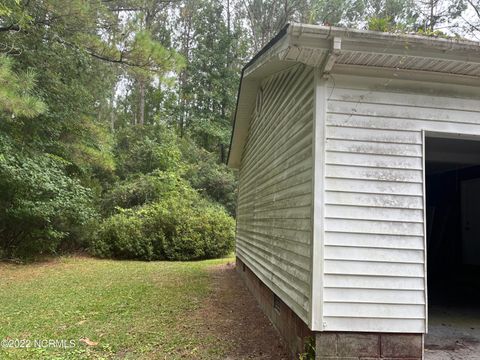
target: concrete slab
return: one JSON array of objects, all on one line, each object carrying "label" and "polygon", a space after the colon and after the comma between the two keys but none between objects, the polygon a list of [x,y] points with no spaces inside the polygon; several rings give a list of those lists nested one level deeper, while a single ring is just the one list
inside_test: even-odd
[{"label": "concrete slab", "polygon": [[429,332],[425,338],[425,360],[480,360],[480,307],[440,306],[430,306],[429,315]]}]

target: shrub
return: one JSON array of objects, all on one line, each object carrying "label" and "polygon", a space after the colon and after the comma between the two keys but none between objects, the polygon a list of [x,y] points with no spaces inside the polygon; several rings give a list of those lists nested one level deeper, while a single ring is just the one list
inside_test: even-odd
[{"label": "shrub", "polygon": [[116,134],[116,141],[115,151],[117,162],[117,173],[122,181],[105,194],[102,206],[104,213],[111,214],[114,207],[130,208],[158,200],[165,191],[174,190],[167,187],[182,186],[180,179],[184,179],[205,198],[223,205],[232,216],[235,212],[236,200],[236,179],[233,171],[224,164],[218,163],[219,159],[213,154],[199,147],[188,136],[180,138],[170,129],[163,125],[149,125],[147,126],[123,129]]},{"label": "shrub", "polygon": [[160,252],[162,257],[169,260],[190,260],[221,257],[227,254],[233,250],[234,236],[234,221],[225,211],[222,207],[214,205],[197,197],[195,200],[182,198],[170,198],[141,211],[146,220],[149,236],[153,237],[157,233],[163,234],[164,238]]},{"label": "shrub", "polygon": [[234,221],[221,206],[214,205],[200,198],[197,194],[193,193],[188,197],[170,194],[159,201],[139,208],[126,211],[110,217],[102,223],[94,239],[91,249],[94,255],[113,258],[151,260],[194,260],[221,257],[226,255],[233,250],[234,238]]},{"label": "shrub", "polygon": [[63,159],[44,153],[33,153],[23,152],[13,147],[8,138],[0,136],[0,247],[4,257],[31,257],[36,255],[56,252],[65,240],[71,242],[78,241],[82,228],[94,215],[90,190],[82,186],[78,180],[67,176],[64,169],[66,165]]},{"label": "shrub", "polygon": [[143,221],[132,213],[120,213],[107,218],[100,226],[96,234],[97,238],[92,244],[92,250],[95,255],[102,257],[109,257],[121,259],[128,259],[151,260],[154,258],[154,251],[152,242],[150,238],[144,236],[143,227]]},{"label": "shrub", "polygon": [[237,186],[235,177],[232,171],[223,164],[219,164],[212,162],[204,162],[199,164],[197,169],[186,174],[193,188],[197,189],[203,196],[224,206],[231,216],[235,216],[236,200],[236,188]]},{"label": "shrub", "polygon": [[149,174],[138,174],[118,183],[115,187],[105,194],[103,198],[101,206],[104,214],[112,214],[116,208],[128,209],[140,206],[157,201],[162,198],[174,194],[190,197],[189,192],[193,191],[189,186],[187,182],[181,178],[176,173],[157,170]]},{"label": "shrub", "polygon": [[235,221],[224,211],[220,211],[219,206],[208,206],[199,213],[198,222],[199,228],[198,230],[204,240],[204,258],[215,258],[223,256],[233,251],[235,234]]},{"label": "shrub", "polygon": [[164,171],[176,171],[181,161],[181,153],[177,143],[178,139],[173,131],[162,125],[150,125],[146,126],[130,128],[124,129],[117,134],[117,141],[115,151],[119,175],[124,178],[133,173],[141,173],[146,174],[158,169]]},{"label": "shrub", "polygon": [[188,164],[183,177],[189,181],[193,188],[197,190],[201,195],[224,206],[230,215],[235,216],[237,181],[233,171],[224,164],[218,163],[216,158],[210,153],[205,150],[200,148],[186,138],[181,144],[182,153]]}]

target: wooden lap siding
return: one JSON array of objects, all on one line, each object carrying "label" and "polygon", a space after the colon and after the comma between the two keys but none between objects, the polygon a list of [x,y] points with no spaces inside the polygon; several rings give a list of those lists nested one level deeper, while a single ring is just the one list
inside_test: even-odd
[{"label": "wooden lap siding", "polygon": [[[425,263],[423,161],[423,130],[480,135],[480,97],[473,88],[449,85],[447,89],[441,85],[415,83],[403,81],[334,75],[327,88],[324,198],[325,202],[324,243],[323,330],[349,331],[408,332],[423,333],[426,329]],[[447,97],[444,91],[452,91]]]},{"label": "wooden lap siding", "polygon": [[312,204],[312,143],[314,86],[312,69],[302,65],[297,65],[287,70],[273,75],[263,81],[257,100],[257,106],[252,117],[247,142],[244,149],[239,176],[239,189],[237,213],[237,227],[236,248],[237,254],[257,276],[303,320],[308,323],[310,308],[311,276],[311,254],[312,224],[311,220]]}]

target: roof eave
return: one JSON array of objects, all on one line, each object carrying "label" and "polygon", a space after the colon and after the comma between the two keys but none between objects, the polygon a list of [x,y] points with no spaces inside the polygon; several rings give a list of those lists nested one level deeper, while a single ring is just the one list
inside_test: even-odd
[{"label": "roof eave", "polygon": [[[435,61],[459,62],[477,68],[480,63],[480,43],[466,40],[435,38],[405,34],[397,34],[300,24],[293,23],[284,27],[276,37],[243,68],[238,95],[229,154],[227,162],[228,166],[234,168],[239,168],[243,151],[243,147],[246,142],[250,118],[254,108],[256,93],[262,79],[295,63],[302,63],[315,67],[324,67],[333,53],[336,52],[336,56],[343,53],[360,54],[369,54],[373,57],[385,57],[392,56],[398,59],[424,59]],[[431,71],[432,77],[443,78],[446,83],[455,76],[479,80],[480,75],[476,69],[473,76],[465,74],[447,74]],[[403,69],[395,68],[395,71],[418,71],[422,69]],[[341,43],[341,50],[335,49],[339,38]],[[363,68],[370,65],[356,64],[350,65]],[[378,70],[382,66],[369,66],[373,69]],[[350,64],[344,63],[340,67],[348,67]],[[429,73],[423,69],[424,75]]]},{"label": "roof eave", "polygon": [[243,145],[246,141],[247,132],[251,113],[254,109],[256,93],[262,79],[275,72],[280,70],[287,64],[279,62],[278,55],[284,47],[288,44],[287,37],[287,30],[289,26],[288,23],[277,36],[270,41],[255,57],[246,64],[242,70],[240,82],[238,91],[236,108],[233,120],[233,126],[227,164],[231,168],[238,169],[240,165],[241,157],[243,150]]}]

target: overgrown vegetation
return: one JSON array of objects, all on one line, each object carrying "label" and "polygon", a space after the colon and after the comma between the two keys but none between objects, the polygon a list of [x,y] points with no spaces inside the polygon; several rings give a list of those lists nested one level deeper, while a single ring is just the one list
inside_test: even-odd
[{"label": "overgrown vegetation", "polygon": [[299,355],[299,360],[313,360],[316,358],[315,339],[314,337],[309,337],[305,340],[304,351],[304,352]]},{"label": "overgrown vegetation", "polygon": [[99,256],[138,259],[199,259],[224,255],[232,249],[233,218],[235,214],[236,175],[224,165],[230,140],[231,124],[241,66],[289,21],[367,28],[372,30],[410,32],[436,36],[454,35],[476,37],[480,30],[480,5],[478,0],[439,0],[431,1],[397,0],[360,1],[326,0],[245,0],[187,0],[175,1],[141,0],[102,1],[96,0],[47,1],[5,0],[0,5],[0,258],[27,258],[84,248]]},{"label": "overgrown vegetation", "polygon": [[202,198],[194,191],[187,188],[181,193],[165,194],[160,200],[134,209],[125,210],[106,219],[99,227],[94,236],[92,247],[93,253],[98,256],[125,259],[158,260],[192,260],[221,257],[232,251],[234,239],[234,221],[221,206],[212,204]]},{"label": "overgrown vegetation", "polygon": [[95,214],[91,190],[81,185],[79,181],[66,175],[65,170],[65,161],[53,155],[43,154],[33,154],[16,147],[6,138],[0,135],[0,227],[1,231],[0,244],[0,254],[7,257],[16,256],[26,257],[32,254],[53,252],[68,240],[71,240],[70,246],[81,238],[81,227],[87,223]]},{"label": "overgrown vegetation", "polygon": [[[195,47],[191,55],[177,50],[181,38],[174,38],[165,17],[168,11],[181,11],[176,5],[151,1],[104,2],[75,0],[67,2],[52,0],[33,2],[11,0],[0,7],[0,215],[0,258],[24,259],[83,248],[101,257],[150,260],[199,259],[224,256],[233,250],[235,194],[235,175],[223,164],[229,131],[229,119],[234,99],[231,95],[238,79],[238,67],[243,58],[219,58],[215,64],[210,61],[211,45],[223,46],[216,37],[221,30],[225,37],[221,43],[233,49],[236,34],[222,22],[213,19],[224,7],[207,1],[196,10],[218,25],[204,29],[189,40]],[[223,76],[209,74],[215,68],[222,69]],[[203,98],[196,97],[201,82]],[[198,18],[194,22],[198,27],[206,25]],[[188,15],[178,12],[178,22]],[[233,78],[219,83],[227,74]]]}]

